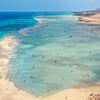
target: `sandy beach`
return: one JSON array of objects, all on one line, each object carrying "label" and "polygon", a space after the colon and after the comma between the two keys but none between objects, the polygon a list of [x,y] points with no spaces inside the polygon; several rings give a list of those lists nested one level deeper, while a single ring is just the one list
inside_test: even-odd
[{"label": "sandy beach", "polygon": [[[8,66],[7,66],[9,62],[13,55],[13,50],[18,44],[18,40],[17,40],[13,37],[5,37],[0,43],[0,47],[2,51],[3,49],[3,53],[0,54],[0,72],[1,70],[0,75],[0,100],[100,100],[100,85],[91,85],[83,88],[77,89],[68,89],[54,94],[49,96],[43,97],[33,96],[33,95],[26,92],[15,87],[13,83],[6,78],[6,77],[8,70]],[[12,47],[11,45],[12,42]]]}]

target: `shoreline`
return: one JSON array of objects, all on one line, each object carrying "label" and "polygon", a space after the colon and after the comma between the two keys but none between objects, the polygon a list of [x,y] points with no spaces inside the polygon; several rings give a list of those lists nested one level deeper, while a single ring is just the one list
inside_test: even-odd
[{"label": "shoreline", "polygon": [[9,81],[10,80],[6,78],[8,71],[9,70],[8,67],[9,62],[13,55],[13,51],[14,49],[18,44],[18,40],[17,40],[12,36],[6,36],[8,37],[4,37],[2,41],[0,41],[0,48],[2,52],[0,52],[0,71],[1,69],[0,76],[0,100],[33,100],[33,98],[37,98],[36,97],[30,94],[25,92],[26,91],[20,90],[14,86],[16,85],[13,84],[13,82]]},{"label": "shoreline", "polygon": [[[66,89],[60,92],[58,92],[49,96],[43,97],[39,96],[39,97],[33,95],[23,90],[18,89],[14,84],[13,82],[9,81],[6,77],[8,70],[8,64],[13,55],[13,51],[16,47],[18,44],[19,43],[17,39],[12,36],[8,36],[6,37],[1,41],[0,42],[0,49],[1,49],[3,53],[0,53],[0,71],[1,69],[0,76],[0,100],[95,100],[96,97],[97,98],[100,98],[100,85],[98,84],[90,85],[82,88],[74,89],[76,88]],[[14,43],[11,45],[9,44]],[[95,99],[93,99],[90,98],[94,98]],[[96,100],[98,100],[100,99],[97,99]],[[6,53],[7,52],[9,53]]]}]

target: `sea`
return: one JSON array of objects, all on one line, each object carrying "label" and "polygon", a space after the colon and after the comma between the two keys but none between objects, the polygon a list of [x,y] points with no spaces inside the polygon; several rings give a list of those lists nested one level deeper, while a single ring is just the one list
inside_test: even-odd
[{"label": "sea", "polygon": [[28,92],[34,95],[41,96],[51,95],[52,94],[67,89],[74,88],[78,88],[90,85],[91,84],[96,84],[100,83],[100,29],[100,25],[98,24],[91,23],[81,22],[78,21],[76,16],[73,16],[72,12],[0,12],[0,41],[3,41],[4,38],[10,36],[8,37],[13,36],[19,41],[17,46],[15,47],[13,52],[13,56],[10,60],[8,65],[8,69],[7,78],[14,83],[14,85],[18,88]]}]

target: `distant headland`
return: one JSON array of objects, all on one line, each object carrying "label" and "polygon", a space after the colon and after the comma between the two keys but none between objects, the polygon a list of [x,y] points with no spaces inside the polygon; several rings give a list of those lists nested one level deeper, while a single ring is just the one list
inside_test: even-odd
[{"label": "distant headland", "polygon": [[75,12],[73,12],[73,15],[78,16],[78,20],[81,21],[93,23],[100,23],[100,8],[97,9],[89,11]]}]

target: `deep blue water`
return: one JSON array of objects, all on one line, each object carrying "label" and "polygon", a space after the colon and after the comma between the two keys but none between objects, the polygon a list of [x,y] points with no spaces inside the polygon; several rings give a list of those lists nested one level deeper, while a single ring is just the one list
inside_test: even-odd
[{"label": "deep blue water", "polygon": [[70,14],[72,13],[70,12],[0,12],[0,20],[5,20],[9,19],[22,17],[26,17],[26,18],[30,16],[35,16],[48,15],[63,15],[64,13],[64,15],[69,13]]},{"label": "deep blue water", "polygon": [[35,20],[34,17],[38,16],[42,16],[45,15],[43,16],[54,15],[59,15],[68,14],[66,13],[71,14],[71,12],[0,12],[0,36],[1,38],[0,39],[4,36],[9,34],[10,33],[18,31],[21,29],[33,26],[39,22]]}]

